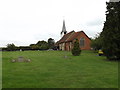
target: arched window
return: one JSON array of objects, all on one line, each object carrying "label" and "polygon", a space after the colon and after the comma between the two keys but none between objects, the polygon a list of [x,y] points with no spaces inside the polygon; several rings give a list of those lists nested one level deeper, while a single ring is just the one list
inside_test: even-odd
[{"label": "arched window", "polygon": [[80,38],[80,47],[84,47],[85,45],[85,38],[81,37],[83,38]]}]

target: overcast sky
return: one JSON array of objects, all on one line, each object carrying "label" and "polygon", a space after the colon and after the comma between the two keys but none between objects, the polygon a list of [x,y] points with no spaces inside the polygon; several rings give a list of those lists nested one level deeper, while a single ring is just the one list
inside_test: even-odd
[{"label": "overcast sky", "polygon": [[106,16],[105,18],[106,5],[106,1],[110,1],[108,0],[0,0],[0,47],[4,47],[5,46],[9,43],[13,43],[17,46],[21,46],[25,45],[25,46],[36,43],[40,40],[44,40],[47,41],[49,37],[55,39],[55,41],[59,40],[61,38],[60,34],[61,30],[62,32],[63,18],[65,19],[66,29],[69,32],[73,30],[77,31],[81,31],[82,30],[90,37],[95,37],[96,34],[102,31],[104,20],[105,22]]}]

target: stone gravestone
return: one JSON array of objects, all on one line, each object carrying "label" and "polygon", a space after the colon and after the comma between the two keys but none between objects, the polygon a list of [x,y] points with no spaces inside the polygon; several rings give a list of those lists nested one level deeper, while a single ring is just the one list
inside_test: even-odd
[{"label": "stone gravestone", "polygon": [[72,58],[66,55],[64,55],[63,58],[67,59],[71,59]]},{"label": "stone gravestone", "polygon": [[31,62],[31,60],[29,59],[27,59],[21,56],[20,56],[16,59],[14,59],[10,62],[14,62],[12,63],[17,62]]},{"label": "stone gravestone", "polygon": [[68,58],[68,56],[66,55],[64,55],[64,58]]},{"label": "stone gravestone", "polygon": [[25,59],[21,56],[19,57],[18,58],[18,62],[23,62],[24,60]]}]

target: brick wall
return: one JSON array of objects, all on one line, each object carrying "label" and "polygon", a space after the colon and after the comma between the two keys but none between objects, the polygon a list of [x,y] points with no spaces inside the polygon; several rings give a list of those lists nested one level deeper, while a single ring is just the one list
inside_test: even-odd
[{"label": "brick wall", "polygon": [[84,47],[80,47],[82,51],[83,50],[90,50],[91,49],[90,42],[91,44],[91,40],[83,33],[81,33],[81,34],[77,36],[77,38],[79,41],[80,44],[80,38],[84,37],[83,38],[85,39],[85,43]]},{"label": "brick wall", "polygon": [[[74,38],[77,38],[79,41],[80,44],[80,38],[84,38],[85,39],[84,44],[84,46],[79,48],[81,48],[81,50],[90,50],[91,48],[90,44],[91,42],[91,41],[87,35],[83,32],[79,33],[80,34],[76,37]],[[59,44],[60,49],[62,50],[71,51],[73,47],[73,44],[74,40],[70,42],[67,42]]]}]

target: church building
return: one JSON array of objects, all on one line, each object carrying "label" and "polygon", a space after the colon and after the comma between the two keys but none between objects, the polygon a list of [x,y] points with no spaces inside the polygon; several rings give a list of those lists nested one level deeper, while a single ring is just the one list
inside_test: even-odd
[{"label": "church building", "polygon": [[56,43],[59,47],[60,51],[61,50],[71,51],[73,47],[73,44],[76,39],[78,39],[81,50],[90,50],[91,49],[90,45],[91,41],[89,37],[86,35],[84,31],[80,31],[76,32],[74,30],[70,32],[67,33],[65,25],[65,21],[63,19],[63,25],[61,35],[63,34],[62,38]]}]

